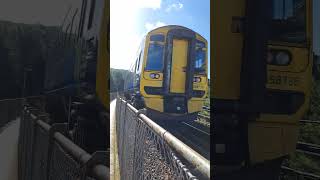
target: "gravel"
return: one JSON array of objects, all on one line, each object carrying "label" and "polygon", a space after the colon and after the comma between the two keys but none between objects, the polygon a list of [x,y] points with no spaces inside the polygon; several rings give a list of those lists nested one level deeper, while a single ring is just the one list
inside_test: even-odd
[{"label": "gravel", "polygon": [[[161,153],[154,142],[150,140],[146,140],[146,145],[148,148],[144,150],[144,162],[143,164],[144,168],[143,175],[145,179],[163,180],[178,179],[182,179],[182,178],[178,176],[178,174],[173,171],[173,164],[168,164],[165,160],[165,159],[161,154]],[[167,154],[165,155],[169,156],[171,155]],[[172,160],[171,163],[173,163]],[[164,152],[167,153],[169,152]]]}]

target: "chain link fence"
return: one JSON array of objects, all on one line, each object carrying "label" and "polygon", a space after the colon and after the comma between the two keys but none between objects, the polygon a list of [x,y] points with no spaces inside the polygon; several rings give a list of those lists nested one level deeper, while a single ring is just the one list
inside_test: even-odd
[{"label": "chain link fence", "polygon": [[194,171],[190,171],[196,168],[188,162],[188,169],[187,167],[187,162],[182,163],[178,157],[178,155],[170,145],[164,139],[164,138],[145,122],[143,120],[139,115],[141,112],[135,110],[133,107],[129,108],[129,106],[126,102],[119,98],[116,100],[116,124],[118,151],[119,162],[121,179],[126,180],[155,179],[155,180],[160,179],[166,180],[167,179],[198,179],[195,175]]},{"label": "chain link fence", "polygon": [[19,170],[19,180],[104,180],[109,179],[109,169],[107,165],[109,153],[105,152],[97,152],[91,155],[86,152],[71,141],[67,137],[66,129],[67,125],[63,123],[59,123],[51,125],[47,124],[43,119],[48,118],[47,115],[36,109],[25,106],[24,108],[21,120],[20,129],[18,150]]}]

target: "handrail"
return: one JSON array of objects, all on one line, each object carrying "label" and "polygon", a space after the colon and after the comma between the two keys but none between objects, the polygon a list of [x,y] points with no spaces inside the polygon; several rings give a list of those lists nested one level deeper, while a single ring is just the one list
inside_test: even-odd
[{"label": "handrail", "polygon": [[[106,180],[110,177],[109,173],[109,169],[106,163],[107,151],[97,151],[93,154],[90,154],[83,149],[63,134],[63,131],[57,130],[53,127],[56,125],[57,129],[65,126],[65,124],[57,124],[50,125],[43,121],[42,118],[44,114],[36,108],[25,106],[24,110],[28,115],[28,117],[32,119],[35,123],[34,128],[37,126],[46,131],[49,135],[49,144],[56,143],[69,155],[80,165],[79,167],[84,174],[81,174],[81,176],[88,176],[94,178],[98,180]],[[25,123],[28,122],[30,123],[31,121],[26,120]],[[47,161],[51,164],[51,159]],[[31,138],[35,138],[32,134]],[[63,126],[57,127],[61,125]],[[50,148],[50,144],[48,148]],[[32,165],[33,168],[33,163]]]},{"label": "handrail", "polygon": [[[139,114],[139,118],[144,122],[156,133],[164,139],[164,141],[168,143],[168,145],[176,151],[191,164],[203,175],[207,178],[210,179],[210,162],[198,153],[181,141],[174,136],[166,130],[154,122],[144,114]],[[137,114],[138,112],[139,111],[129,104],[126,105],[131,109],[131,110]],[[126,103],[127,102],[120,98],[122,102]]]}]

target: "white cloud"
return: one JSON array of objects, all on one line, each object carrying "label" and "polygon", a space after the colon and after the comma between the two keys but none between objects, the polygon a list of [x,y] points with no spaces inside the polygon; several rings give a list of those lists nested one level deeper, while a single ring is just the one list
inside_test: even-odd
[{"label": "white cloud", "polygon": [[163,22],[157,21],[157,22],[153,24],[148,22],[145,24],[145,29],[146,27],[147,32],[152,30],[158,27],[161,27],[167,25]]},{"label": "white cloud", "polygon": [[183,4],[181,3],[174,3],[170,5],[166,8],[166,12],[170,12],[172,10],[176,10],[177,11],[183,8]]},{"label": "white cloud", "polygon": [[139,8],[150,8],[155,10],[156,9],[160,9],[161,7],[161,0],[133,0],[133,2],[136,2]]},{"label": "white cloud", "polygon": [[139,10],[144,8],[156,10],[161,8],[161,0],[111,0],[110,3],[110,58],[110,66],[113,68],[124,69],[128,69],[133,61],[141,41],[144,34],[139,34],[137,26],[139,25],[138,18]]}]

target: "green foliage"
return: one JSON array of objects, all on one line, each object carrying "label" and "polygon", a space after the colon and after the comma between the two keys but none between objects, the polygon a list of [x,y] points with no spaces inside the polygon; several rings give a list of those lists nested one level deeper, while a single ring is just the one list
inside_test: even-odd
[{"label": "green foliage", "polygon": [[300,135],[299,140],[303,142],[306,142],[314,144],[319,144],[320,146],[320,125],[308,123],[304,124],[301,124],[300,129]]},{"label": "green foliage", "polygon": [[318,79],[316,82],[316,79],[313,83],[313,85],[311,93],[310,109],[306,116],[307,119],[314,120],[320,120],[320,82]]},{"label": "green foliage", "polygon": [[[309,112],[306,114],[305,119],[317,121],[320,121],[320,81],[318,80],[319,81],[314,81],[313,84],[311,92],[311,96]],[[320,132],[319,130],[320,126],[319,124],[315,124],[307,123],[305,124],[301,124],[300,131],[300,140],[306,142],[320,145]]]},{"label": "green foliage", "polygon": [[[292,168],[307,172],[312,173],[319,175],[320,175],[320,158],[318,158],[299,152],[297,152],[291,156],[289,161],[286,161],[285,164]],[[309,120],[320,121],[320,81],[314,81],[313,84],[311,92],[311,98],[309,112],[305,115],[304,119]],[[320,145],[320,125],[312,123],[305,123],[300,125],[300,132],[299,141]]]},{"label": "green foliage", "polygon": [[129,72],[129,71],[121,69],[115,69],[111,68],[110,73],[111,76],[110,81],[111,92],[118,91],[120,92],[124,90],[124,86],[125,80]]},{"label": "green foliage", "polygon": [[[0,69],[0,79],[4,88],[0,92],[0,98],[11,98],[20,97],[24,78],[24,67],[29,66],[34,70],[28,74],[29,79],[25,87],[31,92],[33,87],[42,88],[44,73],[43,67],[37,68],[44,64],[47,57],[49,46],[51,43],[57,39],[58,29],[57,27],[47,27],[40,25],[36,25],[16,23],[5,21],[0,21]],[[31,76],[33,81],[32,86],[30,82]]]},{"label": "green foliage", "polygon": [[315,157],[310,156],[300,152],[296,152],[290,157],[290,161],[285,162],[285,164],[294,169],[298,169],[298,170],[310,173],[318,174],[319,176],[320,172],[320,159]]}]

